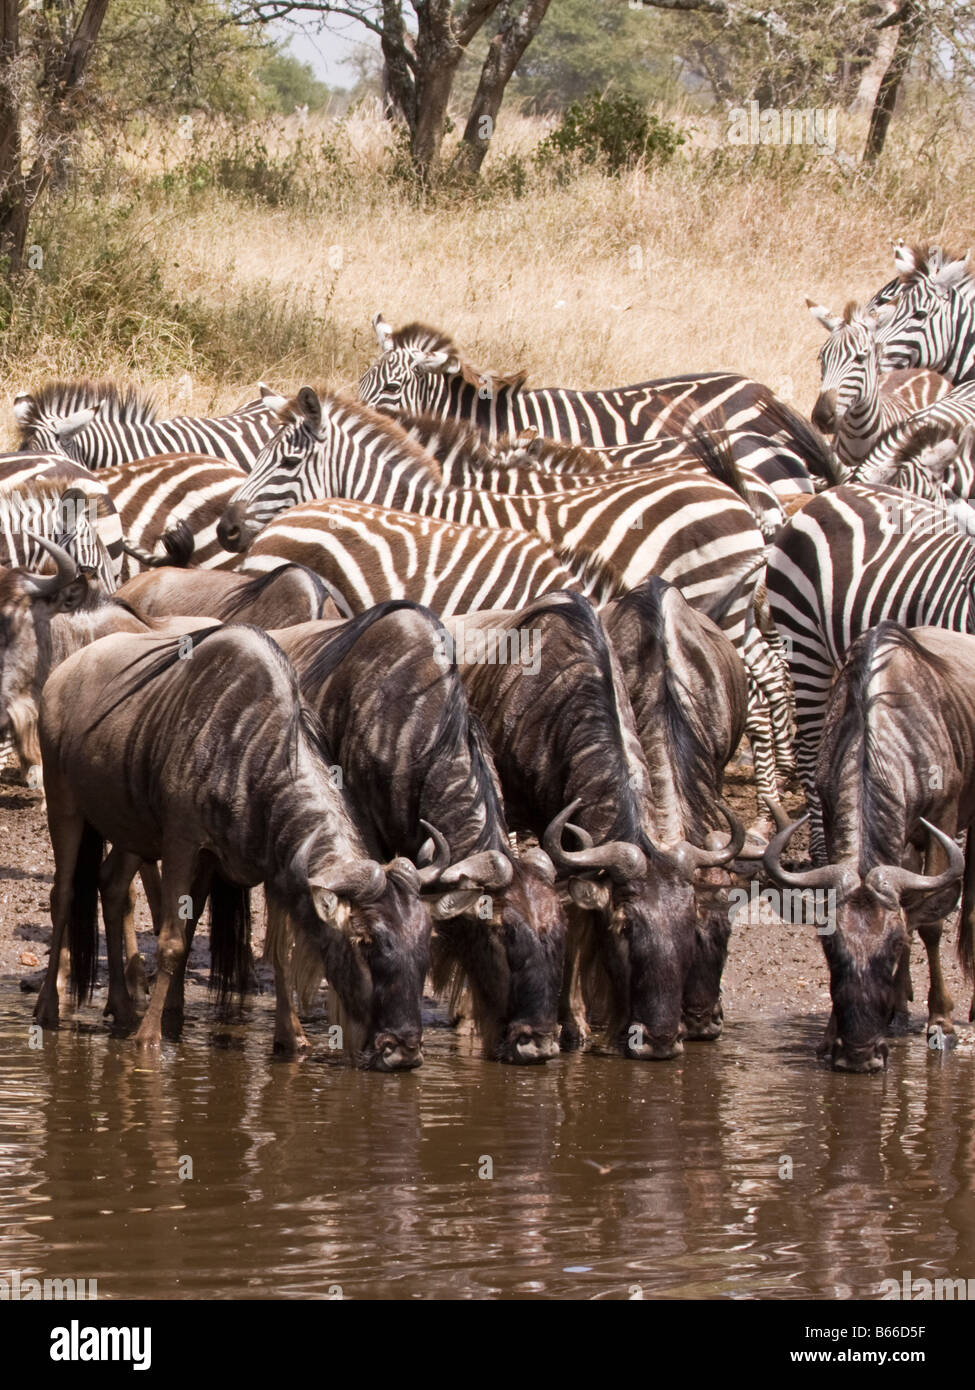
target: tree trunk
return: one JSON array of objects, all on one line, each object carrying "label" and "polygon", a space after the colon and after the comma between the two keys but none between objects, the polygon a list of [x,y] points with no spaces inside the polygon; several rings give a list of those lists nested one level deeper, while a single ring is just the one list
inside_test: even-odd
[{"label": "tree trunk", "polygon": [[872,166],[882,152],[902,81],[908,71],[923,24],[923,13],[913,0],[906,0],[892,20],[884,21],[883,28],[894,22],[900,23],[893,55],[881,81],[873,108],[862,163]]},{"label": "tree trunk", "polygon": [[16,274],[22,267],[30,213],[50,173],[53,150],[78,126],[80,114],[72,99],[80,85],[110,0],[88,0],[74,33],[57,60],[50,63],[41,86],[45,102],[37,138],[39,147],[28,173],[24,175],[22,141],[16,67],[19,56],[18,6],[15,0],[0,0],[0,256],[6,257],[8,274]]},{"label": "tree trunk", "polygon": [[525,0],[519,5],[516,0],[503,0],[498,31],[489,47],[460,147],[454,161],[454,168],[461,175],[472,178],[478,175],[487,152],[507,85],[527,47],[535,36],[546,14],[550,0]]},{"label": "tree trunk", "polygon": [[27,228],[26,206],[22,160],[23,156],[20,129],[20,114],[17,94],[15,65],[19,54],[18,0],[0,0],[0,255],[6,262],[7,273],[16,272],[21,268]]},{"label": "tree trunk", "polygon": [[416,94],[406,30],[404,25],[400,0],[383,0],[382,29],[381,46],[384,60],[383,75],[383,104],[387,119],[393,118],[398,110],[412,133],[416,123]]},{"label": "tree trunk", "polygon": [[444,134],[448,105],[457,68],[464,51],[456,37],[451,22],[452,0],[415,0],[418,28],[415,49],[416,70],[415,87],[416,119],[411,131],[411,150],[414,166],[425,183],[432,177],[438,162]]}]

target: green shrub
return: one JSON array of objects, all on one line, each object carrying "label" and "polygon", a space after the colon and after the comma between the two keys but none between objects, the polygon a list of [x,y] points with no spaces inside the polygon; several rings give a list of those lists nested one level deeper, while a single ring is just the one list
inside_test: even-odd
[{"label": "green shrub", "polygon": [[687,137],[677,127],[649,113],[641,102],[629,95],[609,96],[592,93],[583,101],[572,103],[565,111],[559,126],[536,146],[535,159],[541,165],[549,165],[574,158],[586,165],[598,165],[607,173],[616,174],[640,162],[664,161],[671,158]]}]

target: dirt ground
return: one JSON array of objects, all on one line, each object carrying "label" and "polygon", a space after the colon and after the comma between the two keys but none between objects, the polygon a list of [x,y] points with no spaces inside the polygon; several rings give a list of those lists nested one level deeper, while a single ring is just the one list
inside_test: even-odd
[{"label": "dirt ground", "polygon": [[[725,1018],[741,1020],[829,1014],[829,999],[826,972],[820,942],[812,925],[784,924],[766,904],[744,905],[735,923],[723,984]],[[12,771],[0,774],[0,977],[20,979],[23,989],[34,988],[47,961],[50,928],[49,897],[53,864],[41,796],[14,782]],[[756,815],[755,794],[747,770],[733,763],[726,784],[726,797],[734,810],[750,824]],[[956,1005],[955,1018],[965,1023],[971,998],[955,959],[953,922],[941,951]],[[911,1015],[916,1026],[923,1023],[928,974],[922,945],[915,940],[912,968],[916,996]],[[205,982],[209,966],[205,928],[195,941],[189,977]],[[140,889],[138,921],[141,948],[151,966],[154,951],[150,917]],[[263,934],[262,911],[255,902],[255,951],[260,950]],[[798,813],[799,799],[795,796],[786,800],[787,810]],[[269,986],[269,976],[262,966],[262,986]]]}]

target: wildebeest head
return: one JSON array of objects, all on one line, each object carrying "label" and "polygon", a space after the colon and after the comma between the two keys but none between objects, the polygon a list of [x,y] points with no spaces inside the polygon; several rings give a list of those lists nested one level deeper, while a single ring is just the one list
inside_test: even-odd
[{"label": "wildebeest head", "polygon": [[37,706],[45,649],[50,647],[49,622],[56,613],[76,610],[84,602],[88,592],[88,582],[72,558],[60,547],[42,537],[30,535],[32,539],[52,556],[57,567],[54,575],[39,574],[19,568],[0,571],[0,736],[11,732],[23,765],[39,765],[40,757],[36,731]]},{"label": "wildebeest head", "polygon": [[886,1068],[888,1049],[883,1037],[895,1007],[895,974],[911,941],[903,904],[954,887],[964,868],[964,856],[955,841],[922,817],[921,823],[947,855],[947,867],[940,874],[922,874],[894,864],[877,864],[861,876],[858,864],[850,860],[795,873],[785,870],[780,857],[788,841],[806,817],[783,828],[770,843],[764,857],[765,870],[783,887],[805,895],[805,907],[815,893],[817,904],[826,904],[826,912],[814,910],[829,970],[835,1029],[831,1044],[830,1062],[834,1069],[853,1072],[874,1072]]},{"label": "wildebeest head", "polygon": [[422,1063],[421,998],[429,957],[430,919],[419,897],[419,876],[411,861],[397,858],[384,868],[366,857],[338,869],[330,852],[318,857],[313,853],[308,856],[304,889],[291,898],[304,946],[314,943],[318,952],[302,951],[299,969],[305,980],[324,969],[333,999],[333,1021],[343,1029],[343,1047],[363,1068],[384,1071],[412,1069]]},{"label": "wildebeest head", "polygon": [[[604,930],[591,936],[583,972],[600,991],[611,1033],[628,1057],[665,1061],[683,1052],[682,1037],[714,1038],[720,1031],[719,989],[729,932],[719,913],[700,914],[693,887],[696,871],[717,869],[741,851],[745,829],[727,808],[722,807],[733,833],[721,848],[703,849],[684,841],[674,846],[659,846],[645,836],[645,849],[624,841],[593,845],[590,835],[568,820],[580,804],[576,800],[551,824],[544,843],[560,874],[567,875],[567,891],[575,907],[601,916]],[[568,828],[583,847],[569,851],[561,841]]]},{"label": "wildebeest head", "polygon": [[466,983],[470,988],[476,1025],[487,1057],[518,1065],[540,1064],[559,1054],[558,998],[562,972],[566,923],[561,900],[555,888],[555,867],[543,849],[528,849],[513,857],[496,850],[480,851],[452,865],[444,839],[428,826],[438,847],[434,863],[420,869],[437,933],[434,949],[434,979],[437,989],[455,997]]}]

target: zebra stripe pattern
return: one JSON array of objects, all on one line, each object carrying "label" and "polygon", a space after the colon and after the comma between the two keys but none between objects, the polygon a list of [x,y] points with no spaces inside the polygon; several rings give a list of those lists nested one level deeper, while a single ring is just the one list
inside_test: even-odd
[{"label": "zebra stripe pattern", "polygon": [[[822,447],[807,424],[761,384],[734,373],[716,372],[653,380],[622,388],[586,392],[555,388],[524,390],[524,373],[501,377],[468,364],[450,338],[422,324],[412,324],[394,333],[378,314],[373,322],[384,355],[360,379],[358,394],[361,401],[394,416],[430,413],[465,422],[492,440],[531,428],[546,438],[603,449],[637,442],[686,436],[687,431],[720,411],[732,439],[742,433],[759,438],[766,449],[771,439],[805,469],[823,471]],[[737,462],[751,467],[751,448],[742,453],[735,447]]]},{"label": "zebra stripe pattern", "polygon": [[262,398],[221,417],[177,417],[159,421],[152,403],[108,384],[55,382],[33,395],[23,394],[16,398],[14,409],[24,450],[57,453],[94,471],[163,454],[192,453],[223,459],[247,471],[281,424],[274,411],[285,399],[262,387]]},{"label": "zebra stripe pattern", "polygon": [[813,816],[811,843],[816,857],[826,852],[812,780],[829,693],[835,673],[851,643],[864,632],[888,617],[908,627],[927,625],[965,632],[975,631],[972,585],[975,580],[975,547],[959,529],[952,510],[893,489],[847,485],[817,497],[789,521],[769,551],[767,582],[770,611],[784,644],[794,688],[796,728],[796,762]]},{"label": "zebra stripe pattern", "polygon": [[105,469],[99,475],[119,514],[126,539],[131,546],[150,553],[156,552],[165,533],[173,531],[181,521],[194,536],[193,565],[211,568],[235,568],[236,562],[221,545],[216,533],[217,525],[231,497],[246,476],[239,467],[197,455],[177,455],[152,459]]}]

